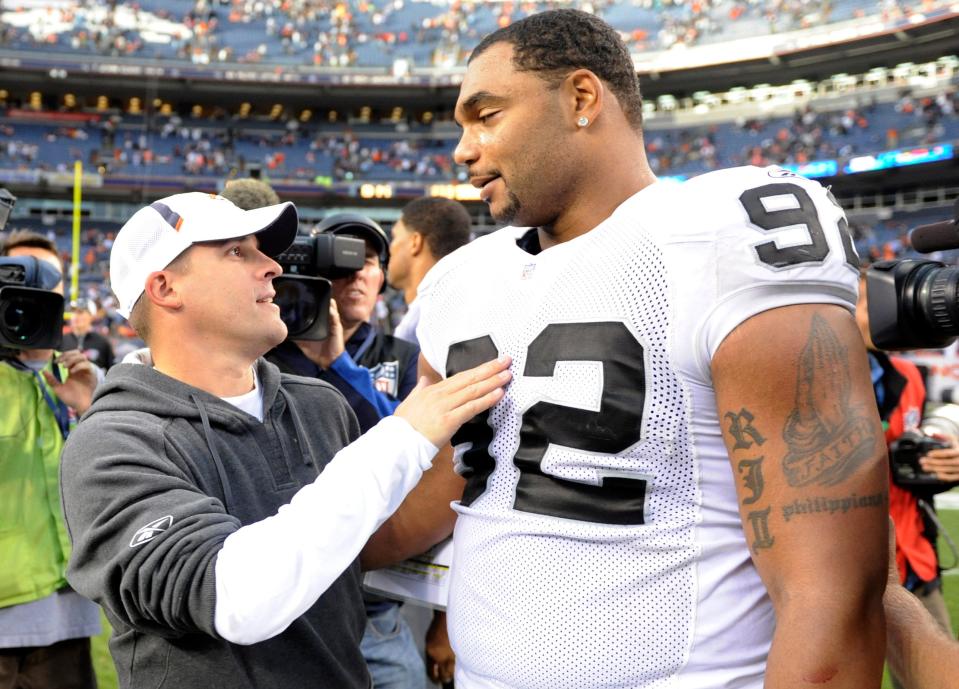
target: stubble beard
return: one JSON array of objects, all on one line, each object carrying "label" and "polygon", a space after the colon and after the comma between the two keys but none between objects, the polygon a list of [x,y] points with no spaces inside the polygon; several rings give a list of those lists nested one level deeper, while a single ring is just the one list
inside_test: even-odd
[{"label": "stubble beard", "polygon": [[508,204],[498,213],[492,213],[493,217],[496,222],[506,225],[511,225],[522,209],[522,205],[520,200],[512,190],[507,190]]}]

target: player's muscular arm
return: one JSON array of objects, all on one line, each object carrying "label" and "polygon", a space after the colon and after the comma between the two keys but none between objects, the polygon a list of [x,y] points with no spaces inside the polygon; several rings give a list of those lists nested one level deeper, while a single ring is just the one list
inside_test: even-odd
[{"label": "player's muscular arm", "polygon": [[[361,566],[367,570],[381,568],[421,553],[450,535],[457,515],[449,506],[452,501],[459,500],[463,492],[464,480],[453,471],[452,448],[447,444],[437,455],[431,468],[425,472],[416,487],[408,495],[397,511],[374,533],[361,553]],[[442,378],[426,361],[421,354],[419,361],[419,375],[427,377],[430,383],[438,382]]]},{"label": "player's muscular arm", "polygon": [[725,339],[713,359],[712,368],[719,416],[737,488],[744,532],[754,561],[774,604],[777,622],[765,679],[766,688],[867,689],[880,686],[884,646],[883,594],[888,502],[884,440],[874,398],[864,346],[852,316],[837,305],[798,305],[766,311],[744,322]]}]

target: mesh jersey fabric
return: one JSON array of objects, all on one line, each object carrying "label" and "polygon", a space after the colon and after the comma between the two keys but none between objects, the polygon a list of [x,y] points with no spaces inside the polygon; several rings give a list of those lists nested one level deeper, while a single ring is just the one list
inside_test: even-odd
[{"label": "mesh jersey fabric", "polygon": [[591,232],[533,255],[516,246],[526,229],[509,227],[479,239],[441,260],[420,286],[421,320],[417,333],[426,361],[444,375],[500,353],[512,356],[513,379],[503,400],[453,438],[458,464],[465,467],[468,484],[458,512],[449,607],[450,636],[457,655],[457,687],[478,688],[556,689],[605,687],[697,689],[760,688],[774,623],[771,605],[749,555],[740,520],[733,477],[722,438],[708,366],[720,343],[739,323],[767,309],[799,303],[837,304],[854,311],[858,274],[841,210],[821,186],[777,168],[745,167],[711,173],[682,184],[656,183],[635,194]]}]

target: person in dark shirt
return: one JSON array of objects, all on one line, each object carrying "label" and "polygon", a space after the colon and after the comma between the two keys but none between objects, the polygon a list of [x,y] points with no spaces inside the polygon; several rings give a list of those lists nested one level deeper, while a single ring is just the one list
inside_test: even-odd
[{"label": "person in dark shirt", "polygon": [[365,431],[390,414],[415,386],[419,349],[415,344],[384,333],[372,323],[379,294],[384,288],[389,258],[389,243],[385,232],[372,220],[358,214],[344,213],[330,216],[321,223],[318,231],[363,239],[366,246],[366,257],[363,267],[349,276],[332,280],[332,299],[330,307],[330,336],[322,341],[287,340],[267,356],[283,371],[325,380],[343,393],[360,422],[361,429]]},{"label": "person in dark shirt", "polygon": [[93,327],[95,312],[95,305],[87,300],[79,300],[73,304],[71,320],[71,331],[64,335],[62,349],[67,350],[77,349],[84,353],[89,360],[105,371],[113,365],[115,358],[112,345],[108,339],[96,331]]}]

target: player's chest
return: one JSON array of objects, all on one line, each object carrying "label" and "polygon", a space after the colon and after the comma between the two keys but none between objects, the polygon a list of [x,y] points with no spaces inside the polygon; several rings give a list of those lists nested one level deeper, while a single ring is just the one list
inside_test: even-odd
[{"label": "player's chest", "polygon": [[[444,344],[448,347],[464,341],[488,337],[499,354],[509,354],[518,365],[530,361],[600,361],[615,357],[615,353],[665,348],[672,311],[669,270],[659,252],[651,244],[635,241],[617,249],[602,242],[581,245],[563,252],[548,252],[535,256],[517,250],[472,271],[472,275],[440,298],[447,304],[441,317]],[[587,366],[572,366],[585,371]]]}]

